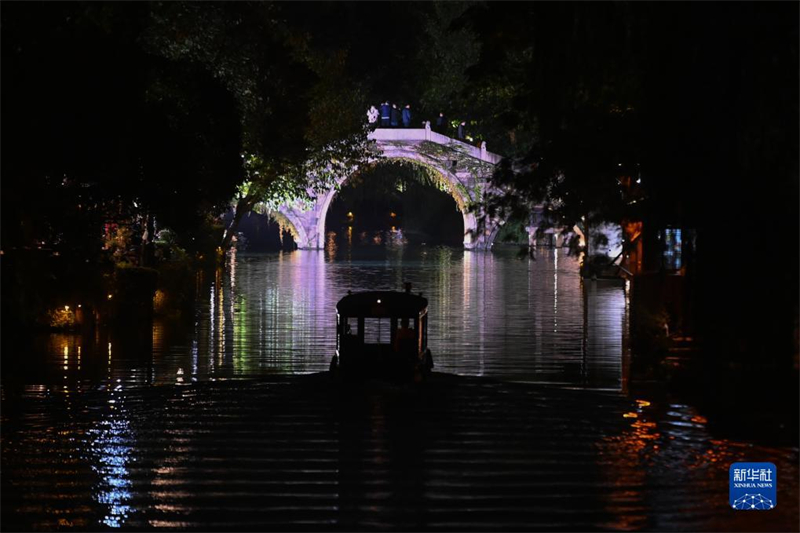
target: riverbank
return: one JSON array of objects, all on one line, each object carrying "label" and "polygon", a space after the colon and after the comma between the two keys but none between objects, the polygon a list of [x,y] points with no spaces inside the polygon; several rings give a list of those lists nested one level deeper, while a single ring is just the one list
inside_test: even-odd
[{"label": "riverbank", "polygon": [[[418,389],[374,384],[362,388],[342,389],[324,374],[129,389],[109,386],[76,394],[48,387],[3,388],[2,440],[3,530],[140,528],[173,528],[203,530],[650,530],[796,530],[798,522],[797,448],[770,447],[716,438],[703,418],[688,405],[662,405],[616,393],[505,383],[488,379],[438,374]],[[770,461],[778,465],[778,506],[768,513],[735,512],[727,505],[728,465],[738,460]]]},{"label": "riverbank", "polygon": [[211,242],[205,242],[201,252],[190,254],[171,241],[158,241],[153,245],[155,257],[145,262],[142,247],[130,245],[114,252],[116,245],[109,245],[92,253],[64,252],[51,249],[7,249],[2,251],[0,265],[3,280],[2,319],[4,347],[25,342],[28,337],[48,333],[82,333],[92,336],[97,328],[113,329],[138,335],[151,329],[154,316],[178,317],[191,313],[203,279],[212,279],[225,264]]}]

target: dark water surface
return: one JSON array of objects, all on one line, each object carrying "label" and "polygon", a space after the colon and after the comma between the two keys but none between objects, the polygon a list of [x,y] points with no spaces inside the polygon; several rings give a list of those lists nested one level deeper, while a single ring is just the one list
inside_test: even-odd
[{"label": "dark water surface", "polygon": [[[628,291],[623,284],[580,281],[575,260],[556,250],[540,250],[536,260],[516,260],[513,249],[486,254],[443,248],[340,249],[234,257],[226,273],[196,283],[202,296],[192,321],[157,320],[151,338],[123,341],[100,334],[90,340],[73,335],[49,335],[30,353],[18,354],[29,363],[2,378],[2,529],[141,528],[325,530],[384,529],[415,530],[586,530],[609,529],[708,530],[798,530],[798,448],[759,445],[716,435],[696,406],[628,394]],[[343,390],[324,375],[334,348],[335,303],[349,290],[400,289],[407,280],[430,301],[430,342],[438,374],[419,388],[369,384],[363,389]],[[779,467],[777,508],[767,512],[735,512],[727,506],[728,468],[735,461],[772,461]]]}]

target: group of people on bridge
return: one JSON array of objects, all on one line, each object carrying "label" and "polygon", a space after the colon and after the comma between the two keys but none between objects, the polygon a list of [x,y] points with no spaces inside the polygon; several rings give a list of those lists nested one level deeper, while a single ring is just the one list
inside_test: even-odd
[{"label": "group of people on bridge", "polygon": [[406,104],[401,111],[396,103],[391,104],[387,101],[380,104],[380,111],[373,106],[371,106],[367,113],[369,123],[373,125],[377,124],[381,127],[400,127],[402,121],[402,126],[408,128],[411,124],[411,108],[410,104]]},{"label": "group of people on bridge", "polygon": [[[401,110],[396,103],[392,104],[387,100],[379,105],[380,110],[373,105],[367,112],[368,121],[371,126],[384,128],[411,127],[412,115],[410,104],[406,104]],[[437,132],[445,135],[449,135],[449,131],[451,126],[444,113],[440,112],[431,128]],[[465,129],[466,127],[466,121],[461,121],[456,129],[456,138],[463,141],[466,137]]]}]

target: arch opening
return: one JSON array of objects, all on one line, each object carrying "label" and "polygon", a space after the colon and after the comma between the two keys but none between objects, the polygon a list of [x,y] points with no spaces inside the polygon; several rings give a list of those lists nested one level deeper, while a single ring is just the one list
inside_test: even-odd
[{"label": "arch opening", "polygon": [[435,169],[416,161],[400,158],[390,158],[381,160],[361,169],[342,183],[338,191],[331,191],[320,215],[320,233],[329,242],[332,238],[351,245],[416,244],[435,244],[459,246],[464,242],[466,201],[454,191],[452,184],[447,178]]},{"label": "arch opening", "polygon": [[302,229],[284,214],[278,211],[271,211],[262,204],[257,204],[254,209],[243,217],[240,221],[234,241],[237,250],[257,253],[264,252],[291,251],[298,248],[298,243],[302,242]]}]

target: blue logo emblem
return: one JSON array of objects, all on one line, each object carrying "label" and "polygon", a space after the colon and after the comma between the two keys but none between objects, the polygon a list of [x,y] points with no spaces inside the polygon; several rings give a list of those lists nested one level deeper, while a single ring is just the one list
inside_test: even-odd
[{"label": "blue logo emblem", "polygon": [[729,503],[733,509],[751,511],[773,509],[777,504],[777,469],[773,463],[757,463],[741,462],[731,464],[729,471]]}]

